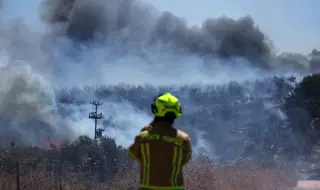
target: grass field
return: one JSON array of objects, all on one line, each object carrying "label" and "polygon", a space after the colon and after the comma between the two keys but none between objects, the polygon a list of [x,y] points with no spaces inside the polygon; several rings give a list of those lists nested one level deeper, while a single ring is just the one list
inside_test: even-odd
[{"label": "grass field", "polygon": [[[215,164],[208,160],[202,160],[200,163],[199,161],[190,163],[185,169],[185,182],[187,190],[281,190],[296,186],[297,180],[294,170],[282,168],[274,169],[261,169],[245,163],[225,166]],[[113,180],[109,180],[109,183],[100,184],[93,180],[92,176],[88,175],[73,174],[71,173],[66,175],[67,177],[62,178],[61,182],[53,179],[51,173],[44,172],[44,170],[38,169],[35,171],[26,171],[20,174],[20,189],[34,190],[39,189],[39,190],[60,189],[60,183],[63,190],[80,190],[85,189],[104,190],[109,189],[126,190],[137,189],[139,171],[136,169],[131,169],[117,174]],[[0,178],[0,186],[2,190],[17,190],[16,172],[10,174],[2,172]]]}]

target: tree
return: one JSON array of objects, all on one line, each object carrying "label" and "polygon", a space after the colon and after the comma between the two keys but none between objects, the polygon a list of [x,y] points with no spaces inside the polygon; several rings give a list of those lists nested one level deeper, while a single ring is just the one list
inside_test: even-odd
[{"label": "tree", "polygon": [[308,76],[304,77],[302,81],[296,85],[295,89],[286,97],[285,106],[285,110],[287,114],[289,121],[291,127],[294,131],[304,135],[310,134],[317,134],[318,131],[320,131],[320,122],[317,122],[318,118],[320,118],[320,74],[315,74]]}]

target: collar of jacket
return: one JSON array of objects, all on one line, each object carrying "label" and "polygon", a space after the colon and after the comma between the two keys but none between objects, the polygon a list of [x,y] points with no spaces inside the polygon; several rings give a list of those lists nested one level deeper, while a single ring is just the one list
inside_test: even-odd
[{"label": "collar of jacket", "polygon": [[149,124],[154,128],[172,128],[173,126],[173,125],[171,122],[167,121],[158,121],[154,120]]}]

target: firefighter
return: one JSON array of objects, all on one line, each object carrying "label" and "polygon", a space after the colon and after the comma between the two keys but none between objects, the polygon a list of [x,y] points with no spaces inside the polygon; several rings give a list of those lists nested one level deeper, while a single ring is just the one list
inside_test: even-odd
[{"label": "firefighter", "polygon": [[191,158],[192,152],[192,147],[190,139],[187,133],[173,127],[175,119],[181,117],[182,114],[180,102],[176,97],[169,93],[164,93],[156,97],[151,105],[151,111],[155,116],[153,120],[149,125],[145,126],[135,138],[133,143],[129,148],[129,155],[140,164],[140,190],[184,190],[184,183],[182,170],[186,163],[188,163]]}]

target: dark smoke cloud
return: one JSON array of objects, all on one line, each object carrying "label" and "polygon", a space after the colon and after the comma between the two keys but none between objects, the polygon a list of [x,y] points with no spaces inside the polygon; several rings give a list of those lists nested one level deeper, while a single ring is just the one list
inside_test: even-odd
[{"label": "dark smoke cloud", "polygon": [[[255,24],[250,16],[246,16],[237,20],[225,17],[213,19],[208,19],[203,22],[201,27],[189,27],[184,20],[168,12],[160,13],[155,11],[150,7],[136,0],[70,0],[55,0],[57,1],[46,0],[42,7],[42,18],[47,22],[54,25],[63,25],[64,29],[61,34],[66,35],[75,40],[82,41],[94,40],[97,34],[105,39],[116,39],[120,42],[125,41],[125,42],[132,41],[144,44],[144,46],[159,44],[165,44],[169,47],[179,52],[194,53],[203,56],[217,56],[221,58],[227,58],[236,56],[245,57],[251,62],[260,63],[264,62],[271,55],[270,42],[265,35]],[[121,35],[121,39],[115,37]]]}]

